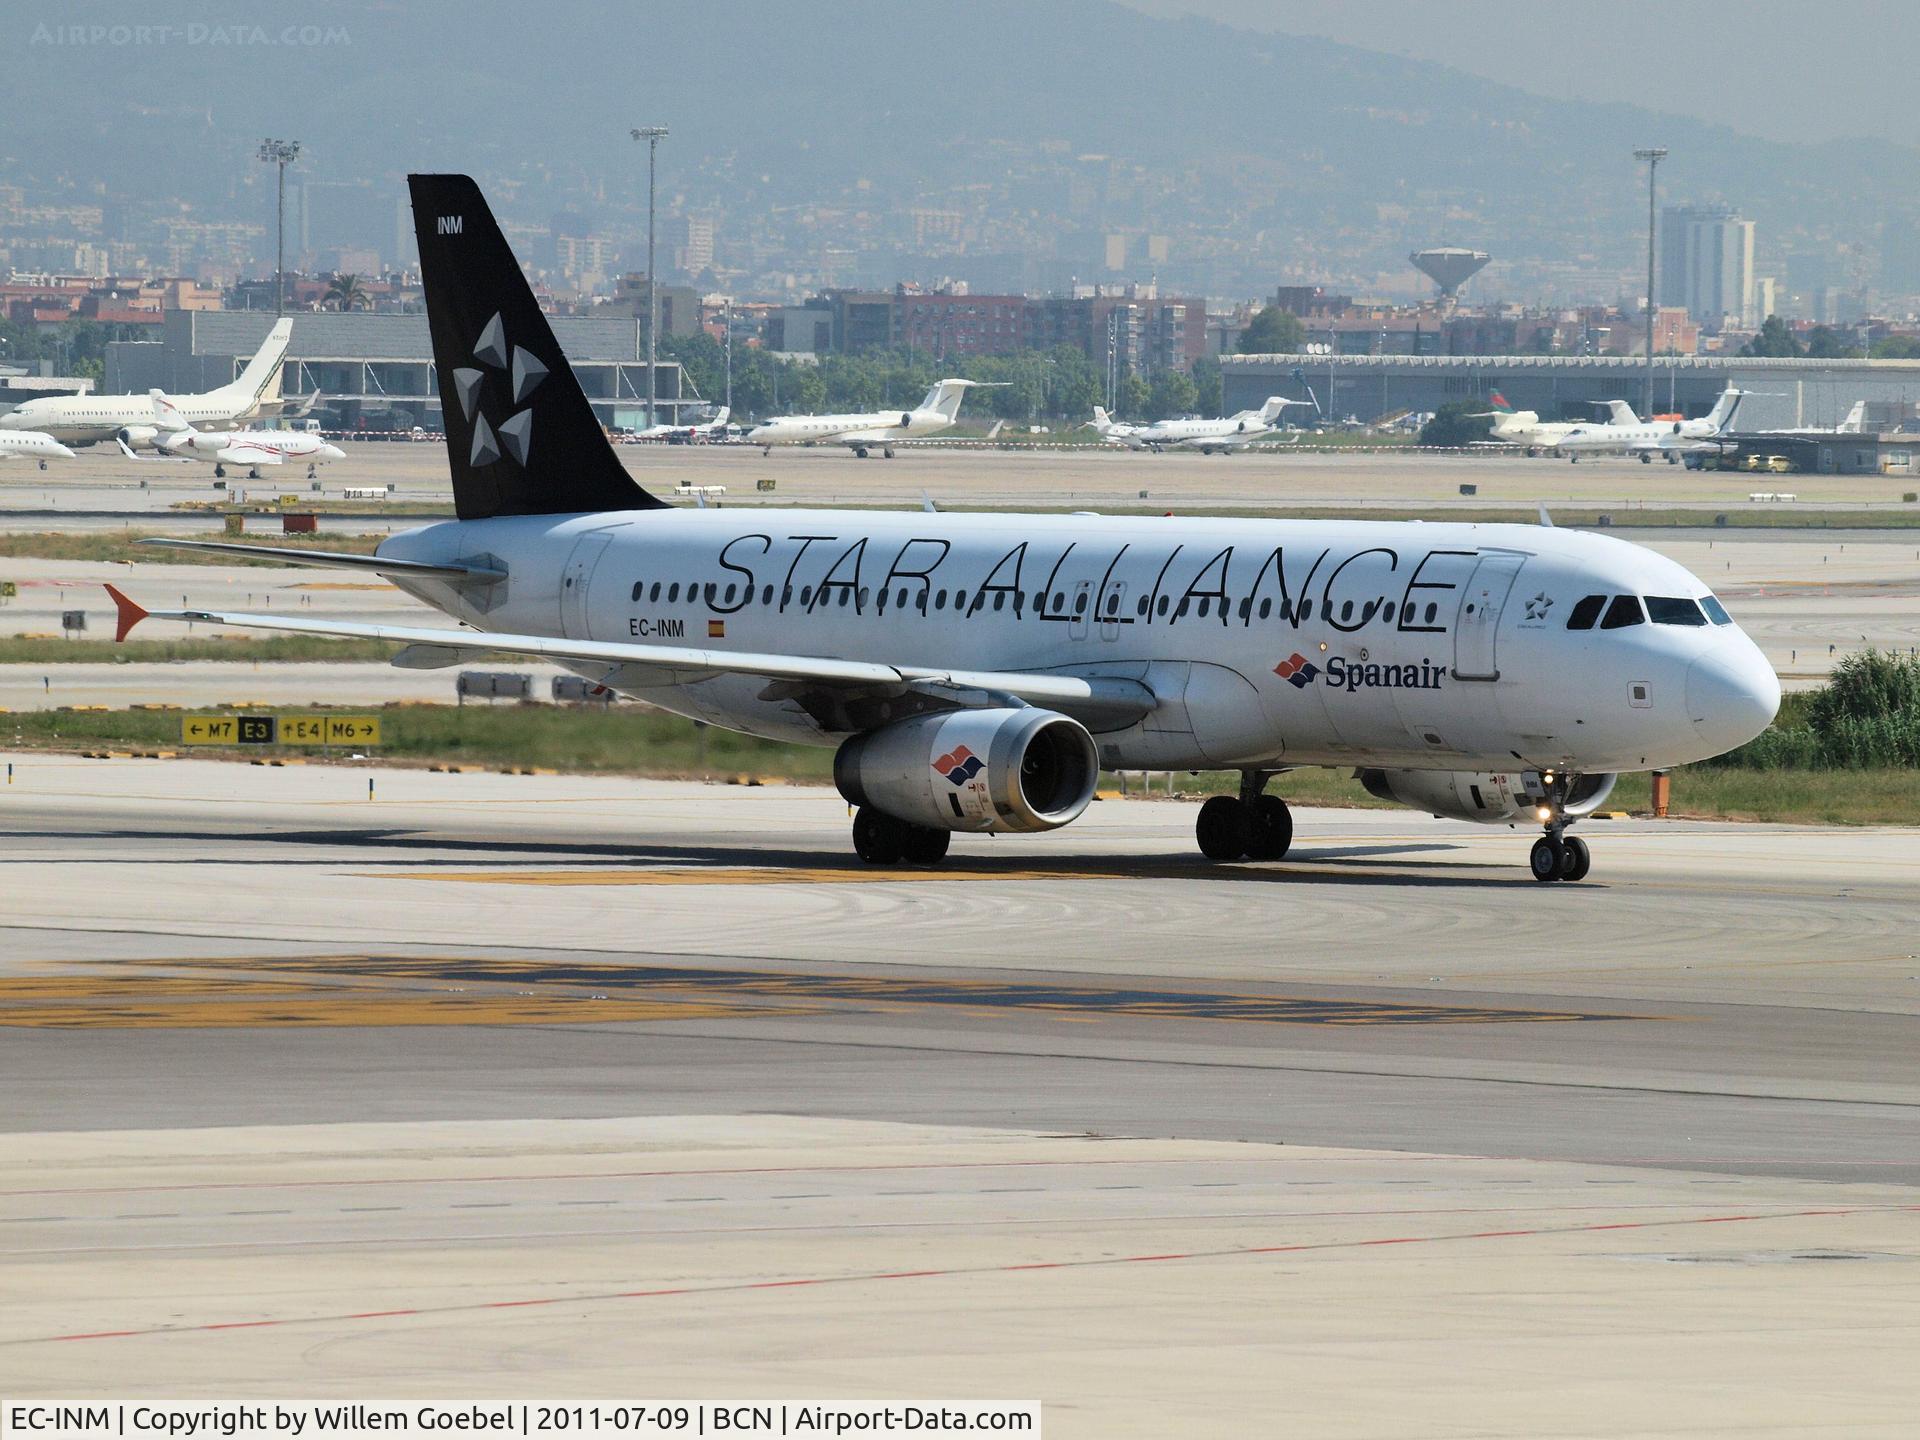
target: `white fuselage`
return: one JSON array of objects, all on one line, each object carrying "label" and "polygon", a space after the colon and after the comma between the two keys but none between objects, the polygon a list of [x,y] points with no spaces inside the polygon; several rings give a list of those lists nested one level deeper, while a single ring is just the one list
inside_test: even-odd
[{"label": "white fuselage", "polygon": [[1536,412],[1524,411],[1496,416],[1491,431],[1494,441],[1534,449],[1547,449],[1556,447],[1561,439],[1577,426],[1571,422],[1541,422]]},{"label": "white fuselage", "polygon": [[45,460],[51,458],[75,459],[72,451],[53,437],[43,432],[28,430],[0,430],[0,459],[19,458]]},{"label": "white fuselage", "polygon": [[[1713,603],[1692,622],[1567,629],[1567,619],[1583,596],[1660,597],[1669,616],[1711,594],[1681,566],[1621,540],[1554,528],[1493,525],[819,511],[669,511],[443,522],[384,541],[381,556],[444,563],[484,554],[512,576],[502,595],[409,577],[395,583],[478,629],[938,667],[1121,677],[1143,682],[1158,702],[1151,713],[1093,725],[1103,765],[1114,768],[1269,767],[1306,764],[1452,770],[1548,767],[1589,772],[1663,768],[1721,753],[1765,729],[1778,706],[1778,681],[1754,645]],[[679,675],[579,661],[580,673],[689,717],[772,738],[832,744],[865,725],[832,701],[752,676]]]},{"label": "white fuselage", "polygon": [[1257,412],[1222,418],[1168,420],[1145,426],[1132,427],[1129,435],[1119,437],[1131,447],[1152,449],[1178,448],[1222,451],[1243,446],[1272,433],[1275,427],[1262,419]]},{"label": "white fuselage", "polygon": [[321,464],[345,458],[344,452],[313,432],[273,430],[237,430],[217,431],[188,429],[161,435],[154,446],[174,456],[219,465],[251,466],[287,463]]},{"label": "white fuselage", "polygon": [[[143,432],[150,440],[156,428],[155,401],[149,394],[35,398],[0,418],[0,430],[29,430],[43,432],[62,442],[85,444],[111,440],[124,431]],[[173,397],[171,402],[183,420],[196,426],[224,427],[255,414],[259,406],[259,396],[229,388],[196,395]]]},{"label": "white fuselage", "polygon": [[747,432],[747,441],[764,446],[799,444],[837,443],[856,447],[885,446],[907,438],[920,438],[952,427],[955,418],[935,409],[910,409],[870,413],[821,416],[791,416],[771,418]]}]

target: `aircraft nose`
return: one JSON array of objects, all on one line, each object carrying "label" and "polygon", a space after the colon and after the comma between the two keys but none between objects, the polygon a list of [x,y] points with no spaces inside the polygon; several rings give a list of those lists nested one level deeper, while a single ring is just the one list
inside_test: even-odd
[{"label": "aircraft nose", "polygon": [[1741,636],[1737,644],[1702,655],[1689,668],[1685,685],[1686,712],[1697,734],[1715,746],[1714,754],[1734,749],[1762,733],[1778,713],[1781,697],[1779,679],[1758,648]]},{"label": "aircraft nose", "polygon": [[321,446],[321,453],[324,458],[330,461],[341,460],[345,458],[345,452],[338,447],[331,444]]}]

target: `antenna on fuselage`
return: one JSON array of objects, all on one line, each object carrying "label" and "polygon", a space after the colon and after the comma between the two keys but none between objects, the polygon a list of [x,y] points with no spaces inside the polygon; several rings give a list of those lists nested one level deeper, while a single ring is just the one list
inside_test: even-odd
[{"label": "antenna on fuselage", "polygon": [[928,490],[923,488],[923,510],[927,513],[940,513],[939,507]]}]

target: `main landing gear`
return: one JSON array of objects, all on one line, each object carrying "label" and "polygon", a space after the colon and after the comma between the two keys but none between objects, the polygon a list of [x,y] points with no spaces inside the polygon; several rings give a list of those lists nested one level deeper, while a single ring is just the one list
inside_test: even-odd
[{"label": "main landing gear", "polygon": [[1195,825],[1199,848],[1208,859],[1224,862],[1245,858],[1265,861],[1285,858],[1294,833],[1290,810],[1282,798],[1262,793],[1269,774],[1261,771],[1248,771],[1243,773],[1239,796],[1217,795],[1204,802]]},{"label": "main landing gear", "polygon": [[1542,820],[1546,833],[1532,845],[1529,860],[1531,873],[1537,882],[1584,881],[1591,869],[1590,849],[1582,839],[1564,834],[1569,822],[1565,814],[1565,804],[1572,777],[1548,772],[1541,776],[1547,792],[1542,809]]},{"label": "main landing gear", "polygon": [[226,478],[226,473],[223,465],[217,463],[214,468],[214,475],[216,479],[222,479]]},{"label": "main landing gear", "polygon": [[911,824],[867,805],[856,812],[852,828],[854,847],[860,859],[871,865],[888,866],[902,863],[931,866],[940,863],[948,852],[952,833],[947,830]]},{"label": "main landing gear", "polygon": [[855,446],[854,451],[855,457],[863,460],[869,457],[869,452],[867,447],[863,446]]}]

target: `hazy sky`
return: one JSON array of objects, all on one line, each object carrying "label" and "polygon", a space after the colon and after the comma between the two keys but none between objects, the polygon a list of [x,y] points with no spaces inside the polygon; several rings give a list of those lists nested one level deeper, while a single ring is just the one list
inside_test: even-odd
[{"label": "hazy sky", "polygon": [[1868,135],[1920,147],[1920,113],[1910,61],[1920,46],[1920,3],[1907,0],[1618,0],[1602,5],[1589,0],[1120,0],[1135,9],[1163,17],[1191,13],[1244,28],[1324,36],[1354,46],[1436,61],[1547,96],[1633,103],[1720,123],[1752,135],[1783,140],[1823,140]]}]

